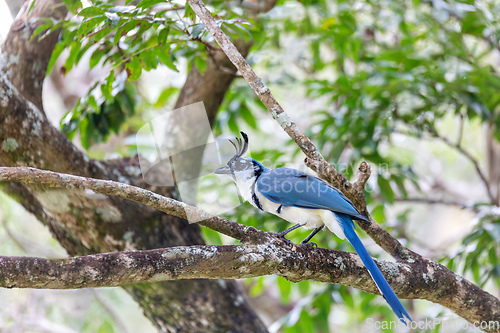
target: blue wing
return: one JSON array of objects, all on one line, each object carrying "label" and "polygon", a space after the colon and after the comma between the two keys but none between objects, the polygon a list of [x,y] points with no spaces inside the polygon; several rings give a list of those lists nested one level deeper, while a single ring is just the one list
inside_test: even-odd
[{"label": "blue wing", "polygon": [[339,190],[320,179],[306,174],[298,170],[287,168],[278,168],[263,173],[258,179],[256,183],[258,191],[268,199],[284,206],[291,206],[312,209],[324,209],[348,215],[353,219],[366,221],[368,219],[359,213],[350,200],[345,197]]}]

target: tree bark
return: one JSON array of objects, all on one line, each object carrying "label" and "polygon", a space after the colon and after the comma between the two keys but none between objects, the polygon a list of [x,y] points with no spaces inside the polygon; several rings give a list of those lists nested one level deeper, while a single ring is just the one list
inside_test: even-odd
[{"label": "tree bark", "polygon": [[[47,65],[58,37],[57,31],[38,42],[36,37],[30,43],[30,36],[40,23],[32,19],[39,17],[62,18],[66,13],[66,8],[57,0],[37,1],[28,18],[25,13],[16,19],[2,47],[0,58],[0,113],[0,164],[6,166],[30,166],[94,178],[114,180],[143,187],[148,187],[142,180],[138,160],[134,158],[103,162],[90,159],[81,152],[58,130],[49,123],[44,113],[41,93]],[[164,214],[142,205],[115,198],[110,198],[88,193],[83,190],[71,191],[48,189],[42,186],[14,183],[5,185],[4,189],[13,196],[48,227],[56,239],[63,245],[70,255],[78,255],[125,250],[162,248],[178,245],[203,245],[199,226],[190,224],[182,219]],[[125,287],[141,305],[145,314],[163,332],[187,331],[246,331],[259,332],[267,330],[246,302],[245,296],[234,281],[185,280],[147,284],[133,285]],[[214,115],[234,76],[208,67],[204,76],[225,81],[223,85],[214,86],[215,91],[206,90],[204,96]],[[187,100],[193,84],[188,80],[181,94],[182,98]],[[172,197],[172,188],[149,188],[154,191]]]}]

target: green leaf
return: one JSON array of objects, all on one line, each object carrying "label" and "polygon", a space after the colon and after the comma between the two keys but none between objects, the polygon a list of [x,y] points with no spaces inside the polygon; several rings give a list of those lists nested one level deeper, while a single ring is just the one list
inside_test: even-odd
[{"label": "green leaf", "polygon": [[92,95],[88,95],[88,99],[86,103],[89,107],[92,112],[95,113],[99,113],[100,111],[100,107],[97,103],[94,96]]},{"label": "green leaf", "polygon": [[[30,41],[32,41],[37,35],[51,27],[53,24],[51,20],[50,22],[43,24],[37,27],[34,31],[30,38]],[[43,36],[43,35],[38,38],[39,41]]]},{"label": "green leaf", "polygon": [[91,135],[91,131],[89,128],[89,119],[86,117],[81,120],[79,127],[80,135],[80,141],[84,149],[88,150],[90,146]]},{"label": "green leaf", "polygon": [[100,61],[102,58],[102,56],[108,53],[108,49],[103,47],[98,47],[93,53],[89,60],[89,66],[91,69],[95,67]]},{"label": "green leaf", "polygon": [[137,7],[142,8],[147,8],[159,3],[166,3],[166,0],[142,0],[137,6]]},{"label": "green leaf", "polygon": [[462,32],[465,33],[474,35],[478,36],[482,36],[483,31],[486,27],[485,20],[482,14],[478,11],[471,11],[466,13],[463,19],[462,24]]},{"label": "green leaf", "polygon": [[52,54],[48,64],[47,69],[46,76],[48,76],[51,72],[56,62],[60,55],[64,50],[66,46],[64,43],[60,42],[58,43],[57,43],[52,52]]},{"label": "green leaf", "polygon": [[67,73],[73,68],[76,63],[76,59],[80,50],[81,46],[80,42],[75,41],[71,43],[71,49],[68,57],[65,63],[65,72]]},{"label": "green leaf", "polygon": [[248,125],[253,129],[257,129],[257,123],[254,117],[248,108],[245,103],[243,103],[240,108],[239,111],[239,113]]},{"label": "green leaf", "polygon": [[117,29],[113,38],[113,45],[117,45],[120,40],[121,37],[126,35],[128,32],[133,30],[142,23],[140,21],[131,19],[122,25]]},{"label": "green leaf", "polygon": [[139,56],[144,68],[146,71],[150,71],[152,69],[156,69],[158,64],[158,61],[155,55],[155,52],[151,50],[147,50],[142,52]]},{"label": "green leaf", "polygon": [[206,69],[207,63],[206,59],[202,56],[200,55],[201,56],[197,56],[194,61],[196,67],[202,75],[203,75]]},{"label": "green leaf", "polygon": [[80,25],[77,31],[77,33],[79,40],[81,40],[91,31],[95,30],[99,25],[99,24],[103,22],[107,18],[104,16],[100,16],[98,17],[94,17],[84,21]]},{"label": "green leaf", "polygon": [[345,289],[340,291],[340,294],[345,305],[351,308],[354,308],[354,299],[350,291],[350,290]]},{"label": "green leaf", "polygon": [[173,95],[179,91],[179,89],[174,87],[170,87],[168,88],[163,90],[160,94],[160,95],[154,105],[156,108],[160,108],[166,105],[167,103]]},{"label": "green leaf", "polygon": [[308,281],[300,281],[302,282],[298,282],[298,289],[301,295],[304,296],[308,295],[310,288],[310,282]]},{"label": "green leaf", "polygon": [[80,16],[85,18],[90,17],[101,15],[104,15],[105,11],[102,9],[98,7],[88,7],[83,9],[77,14]]},{"label": "green leaf", "polygon": [[[119,93],[117,97],[117,99],[120,105],[120,109],[121,109],[123,114],[127,116],[133,116],[135,112],[135,102],[133,97],[138,93],[133,89],[130,87],[134,87],[131,85],[125,85],[124,90]],[[118,129],[114,132],[118,133]]]},{"label": "green leaf", "polygon": [[205,28],[204,24],[200,23],[200,24],[195,25],[192,30],[191,34],[193,38],[197,38]]},{"label": "green leaf", "polygon": [[291,282],[279,276],[278,276],[277,280],[279,289],[280,291],[280,297],[283,302],[286,303],[288,302],[290,298],[291,288]]},{"label": "green leaf", "polygon": [[371,212],[373,219],[380,223],[386,220],[385,215],[385,209],[384,205],[380,204],[381,205],[377,205]]},{"label": "green leaf", "polygon": [[189,18],[193,21],[196,19],[196,15],[195,13],[189,4],[186,4],[184,12],[184,17],[188,17]]},{"label": "green leaf", "polygon": [[131,81],[137,80],[141,75],[142,71],[142,66],[138,58],[139,57],[134,57],[127,63],[126,67],[128,75],[128,80]]},{"label": "green leaf", "polygon": [[98,41],[102,39],[110,33],[113,29],[112,27],[108,25],[104,25],[103,27],[94,33],[91,37],[94,41]]},{"label": "green leaf", "polygon": [[236,121],[234,116],[231,115],[231,116],[228,120],[227,124],[232,133],[238,134],[240,130],[239,131],[239,127]]},{"label": "green leaf", "polygon": [[[249,294],[250,296],[255,297],[259,295],[264,291],[265,287],[264,283],[265,277],[263,276],[261,276],[255,279],[252,279],[252,283],[253,281],[254,283],[250,290]],[[203,229],[207,229],[209,228],[205,228]]]},{"label": "green leaf", "polygon": [[176,71],[174,72],[179,72],[175,65],[171,59],[171,57],[160,48],[155,48],[155,53],[159,60],[159,61],[165,65],[170,69]]},{"label": "green leaf", "polygon": [[394,203],[395,196],[394,192],[388,180],[383,177],[380,175],[378,175],[377,181],[380,188],[381,195],[390,203]]},{"label": "green leaf", "polygon": [[161,30],[160,31],[158,35],[158,42],[162,45],[166,43],[168,39],[168,35],[169,35],[170,30],[168,27]]},{"label": "green leaf", "polygon": [[112,70],[106,80],[106,83],[103,85],[101,85],[101,90],[105,99],[112,99],[112,87],[114,80],[114,70]]},{"label": "green leaf", "polygon": [[110,320],[106,319],[98,328],[97,333],[115,333],[115,331],[114,327],[111,323]]},{"label": "green leaf", "polygon": [[36,2],[36,0],[35,0],[31,2],[29,9],[28,8],[27,15],[25,16],[30,17],[29,15],[34,7],[34,6]]}]

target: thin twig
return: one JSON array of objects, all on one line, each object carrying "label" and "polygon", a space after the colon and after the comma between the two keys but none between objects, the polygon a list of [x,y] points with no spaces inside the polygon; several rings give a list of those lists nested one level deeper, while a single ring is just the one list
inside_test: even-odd
[{"label": "thin twig", "polygon": [[488,179],[481,169],[478,160],[476,159],[466,150],[459,144],[452,143],[448,138],[441,136],[436,132],[432,129],[428,128],[429,133],[435,138],[441,141],[450,147],[454,148],[470,161],[473,165],[478,175],[482,181],[485,187],[488,196],[492,204],[495,204],[495,198],[492,192]]},{"label": "thin twig", "polygon": [[114,305],[110,304],[105,298],[101,296],[100,290],[96,289],[91,289],[92,292],[95,298],[100,305],[106,310],[113,320],[117,326],[120,332],[124,333],[128,333],[127,325],[125,324],[118,314],[118,312],[115,308]]},{"label": "thin twig", "polygon": [[460,116],[459,123],[459,128],[457,140],[457,146],[460,146],[462,141],[463,136],[464,122],[464,114],[462,113],[460,113],[459,118]]},{"label": "thin twig", "polygon": [[433,205],[435,204],[439,204],[449,206],[453,206],[458,207],[463,209],[467,209],[471,210],[475,212],[479,212],[479,208],[460,202],[441,199],[421,198],[409,197],[407,198],[395,198],[394,201],[399,202],[409,202],[427,204]]}]

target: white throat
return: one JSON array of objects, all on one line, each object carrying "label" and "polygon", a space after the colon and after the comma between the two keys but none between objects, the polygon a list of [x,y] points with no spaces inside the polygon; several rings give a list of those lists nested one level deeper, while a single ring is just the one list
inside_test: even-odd
[{"label": "white throat", "polygon": [[253,201],[252,198],[252,188],[256,179],[256,178],[253,172],[239,172],[241,173],[235,175],[233,179],[235,182],[241,195],[245,200],[250,202],[251,204],[255,206]]}]

